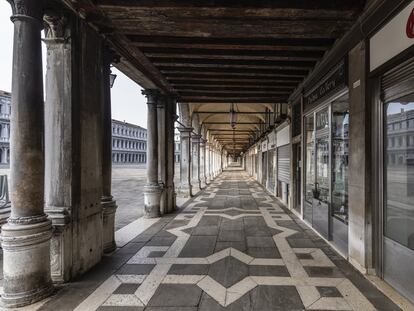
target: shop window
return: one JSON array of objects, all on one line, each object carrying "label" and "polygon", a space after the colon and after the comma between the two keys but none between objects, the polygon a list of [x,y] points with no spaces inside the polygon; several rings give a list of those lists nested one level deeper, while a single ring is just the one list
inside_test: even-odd
[{"label": "shop window", "polygon": [[[414,207],[413,203],[414,197],[414,158],[413,153],[407,148],[414,143],[414,136],[403,133],[410,130],[405,129],[402,133],[406,137],[404,145],[402,135],[398,139],[400,148],[393,151],[396,154],[391,154],[388,148],[385,155],[389,160],[386,164],[384,177],[386,190],[384,217],[384,230],[385,236],[399,243],[408,248],[414,250]],[[396,118],[400,118],[404,115],[408,117],[410,115],[414,117],[414,94],[391,102],[386,105],[386,121],[387,123]],[[385,139],[391,134],[386,129],[385,134]]]}]

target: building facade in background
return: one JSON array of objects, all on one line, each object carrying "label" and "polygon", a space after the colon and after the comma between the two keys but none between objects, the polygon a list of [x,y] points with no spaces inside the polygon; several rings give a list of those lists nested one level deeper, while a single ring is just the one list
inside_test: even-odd
[{"label": "building facade in background", "polygon": [[115,164],[133,164],[146,163],[147,137],[147,130],[139,126],[121,121],[116,120],[112,120],[112,162]]},{"label": "building facade in background", "polygon": [[[113,163],[127,164],[130,163],[146,163],[147,137],[147,130],[139,126],[121,121],[116,120],[112,120],[112,159]],[[11,104],[11,93],[0,90],[0,165],[8,165],[10,162],[10,126]]]},{"label": "building facade in background", "polygon": [[0,164],[8,164],[10,157],[10,124],[11,102],[11,93],[0,90]]},{"label": "building facade in background", "polygon": [[176,163],[180,163],[181,144],[180,139],[180,135],[179,133],[175,133],[174,138],[174,162]]}]

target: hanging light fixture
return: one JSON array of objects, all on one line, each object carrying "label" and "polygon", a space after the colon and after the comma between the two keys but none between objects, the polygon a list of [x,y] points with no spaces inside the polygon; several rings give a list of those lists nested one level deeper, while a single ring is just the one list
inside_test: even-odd
[{"label": "hanging light fixture", "polygon": [[109,78],[110,89],[111,88],[112,88],[114,84],[115,80],[117,76],[117,75],[112,73],[112,71],[110,71]]},{"label": "hanging light fixture", "polygon": [[233,129],[237,128],[236,127],[237,121],[237,117],[236,112],[234,108],[234,104],[232,102],[230,110],[230,124]]}]

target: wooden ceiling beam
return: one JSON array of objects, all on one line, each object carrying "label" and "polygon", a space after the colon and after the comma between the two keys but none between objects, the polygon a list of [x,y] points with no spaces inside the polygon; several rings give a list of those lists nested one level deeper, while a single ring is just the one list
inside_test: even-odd
[{"label": "wooden ceiling beam", "polygon": [[211,81],[207,80],[205,81],[201,80],[169,80],[170,84],[175,88],[187,87],[206,88],[244,88],[247,84],[251,88],[273,88],[273,87],[290,89],[294,88],[298,85],[299,81],[283,81],[282,79],[270,81],[268,80],[250,79],[252,80],[247,79],[239,81],[226,81],[226,80],[219,82],[221,80],[216,80]]},{"label": "wooden ceiling beam", "polygon": [[320,51],[276,51],[244,50],[225,50],[203,49],[188,49],[184,48],[180,49],[175,48],[171,49],[159,48],[141,48],[140,50],[148,57],[152,59],[160,59],[164,58],[171,59],[197,59],[220,60],[242,60],[255,61],[253,60],[262,61],[316,61],[322,58],[325,52]]},{"label": "wooden ceiling beam", "polygon": [[246,89],[242,91],[240,90],[196,90],[188,89],[182,90],[178,90],[178,94],[181,96],[194,96],[203,95],[208,96],[212,95],[218,97],[235,97],[233,96],[239,97],[238,94],[241,95],[260,97],[270,97],[276,95],[290,95],[293,91],[265,90],[249,90],[247,86]]},{"label": "wooden ceiling beam", "polygon": [[257,61],[249,60],[228,60],[224,59],[218,60],[190,59],[192,58],[181,59],[169,58],[170,59],[149,58],[154,65],[161,70],[166,67],[199,68],[210,68],[231,69],[235,68],[240,69],[262,69],[264,68],[268,70],[287,70],[296,69],[309,70],[313,68],[316,62],[312,61],[269,61],[255,60]]},{"label": "wooden ceiling beam", "polygon": [[272,85],[276,84],[283,85],[295,86],[302,81],[303,78],[299,77],[276,77],[272,78],[264,77],[254,77],[248,76],[242,77],[238,76],[234,77],[224,77],[216,75],[212,77],[201,75],[193,74],[186,74],[182,76],[172,77],[167,77],[167,79],[171,85],[231,85],[238,86],[236,85],[243,86],[247,84],[245,83],[261,86]]},{"label": "wooden ceiling beam", "polygon": [[219,9],[222,10],[244,9],[249,10],[254,9],[258,11],[265,9],[262,14],[264,16],[275,14],[270,9],[279,10],[287,9],[291,12],[295,10],[313,10],[311,11],[323,10],[344,11],[348,10],[355,11],[362,8],[364,2],[360,0],[335,1],[329,0],[310,0],[302,1],[280,0],[276,1],[262,0],[256,0],[253,2],[250,0],[239,0],[235,1],[223,0],[200,0],[196,1],[190,0],[183,0],[179,1],[173,0],[142,0],[138,1],[134,0],[96,0],[94,1],[97,5],[109,7],[126,7],[127,9],[140,8],[146,8],[156,10],[166,8],[174,8],[182,11],[189,8],[193,8],[199,10],[203,8],[213,10],[213,12]]},{"label": "wooden ceiling beam", "polygon": [[163,74],[168,77],[173,77],[189,75],[195,77],[207,76],[230,77],[268,77],[279,78],[286,77],[303,78],[308,75],[309,70],[297,69],[280,69],[256,68],[227,68],[222,66],[218,66],[214,68],[200,68],[190,67],[185,65],[185,66],[181,68],[168,66],[158,67]]},{"label": "wooden ceiling beam", "polygon": [[305,20],[301,19],[295,20],[248,19],[238,18],[230,18],[225,21],[213,18],[203,19],[192,17],[181,19],[174,16],[170,18],[165,23],[165,17],[159,16],[159,18],[152,16],[145,17],[141,16],[134,16],[133,18],[121,19],[112,19],[112,24],[116,29],[118,33],[128,35],[161,35],[188,36],[186,37],[199,36],[229,38],[233,37],[246,38],[256,38],[259,33],[262,38],[294,38],[298,39],[307,38],[323,38],[334,39],[340,36],[353,25],[354,20],[327,20],[319,19]]},{"label": "wooden ceiling beam", "polygon": [[289,87],[276,85],[270,86],[251,85],[246,83],[244,86],[226,86],[228,85],[220,86],[202,86],[198,85],[192,86],[184,86],[182,85],[174,86],[174,89],[178,92],[182,91],[183,92],[207,92],[205,93],[218,92],[233,93],[240,92],[241,95],[244,92],[277,92],[290,93],[294,90],[294,86]]},{"label": "wooden ceiling beam", "polygon": [[247,97],[239,98],[216,98],[194,97],[181,97],[180,99],[182,103],[197,104],[202,104],[200,103],[209,104],[221,104],[219,103],[228,104],[232,103],[259,104],[265,104],[284,103],[288,101],[288,97],[267,98],[245,98]]}]

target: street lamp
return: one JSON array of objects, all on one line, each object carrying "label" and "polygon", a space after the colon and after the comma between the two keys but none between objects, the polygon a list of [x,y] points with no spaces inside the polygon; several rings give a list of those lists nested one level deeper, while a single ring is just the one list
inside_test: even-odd
[{"label": "street lamp", "polygon": [[114,84],[115,80],[117,76],[117,75],[112,73],[111,71],[109,75],[110,88],[112,88]]},{"label": "street lamp", "polygon": [[234,129],[236,128],[237,118],[236,112],[234,108],[234,104],[232,102],[230,110],[230,123],[232,128]]}]

